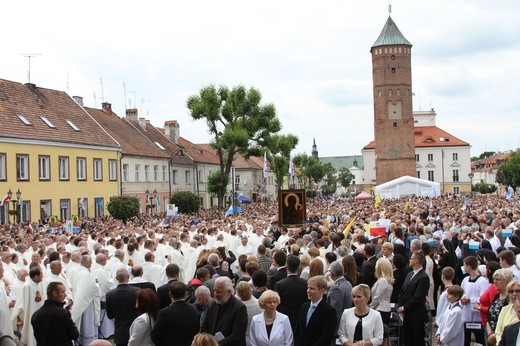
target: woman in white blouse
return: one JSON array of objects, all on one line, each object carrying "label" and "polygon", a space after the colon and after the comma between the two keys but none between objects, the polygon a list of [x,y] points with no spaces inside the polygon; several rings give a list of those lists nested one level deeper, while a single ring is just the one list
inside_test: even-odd
[{"label": "woman in white blouse", "polygon": [[380,313],[372,309],[367,305],[370,298],[370,288],[365,284],[356,285],[352,290],[352,297],[355,307],[344,310],[340,321],[338,333],[342,346],[377,346],[382,344],[383,340],[383,325]]},{"label": "woman in white blouse", "polygon": [[155,292],[149,288],[137,291],[136,296],[136,307],[140,315],[135,319],[130,327],[129,332],[130,336],[128,346],[153,346],[155,345],[151,339],[150,333],[158,314],[159,308],[159,304],[157,296]]},{"label": "woman in white blouse", "polygon": [[276,311],[277,306],[280,304],[280,298],[277,292],[271,290],[267,290],[262,294],[258,300],[260,307],[264,309],[263,313],[254,316],[251,322],[250,329],[250,341],[252,346],[289,345],[293,345],[293,335],[290,322],[288,316]]},{"label": "woman in white blouse", "polygon": [[372,301],[370,304],[370,308],[374,309],[380,312],[384,324],[388,324],[390,320],[391,308],[390,302],[393,290],[394,277],[393,276],[393,267],[389,260],[385,258],[381,258],[377,260],[375,270],[375,276],[377,280],[373,286],[371,291],[372,295]]}]

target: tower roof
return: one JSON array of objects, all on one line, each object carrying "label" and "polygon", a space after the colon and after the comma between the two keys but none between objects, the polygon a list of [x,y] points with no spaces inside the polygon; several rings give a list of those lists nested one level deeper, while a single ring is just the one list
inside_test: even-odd
[{"label": "tower roof", "polygon": [[383,46],[388,45],[404,45],[413,46],[403,35],[400,31],[395,23],[390,16],[389,16],[378,38],[372,46],[373,47]]}]

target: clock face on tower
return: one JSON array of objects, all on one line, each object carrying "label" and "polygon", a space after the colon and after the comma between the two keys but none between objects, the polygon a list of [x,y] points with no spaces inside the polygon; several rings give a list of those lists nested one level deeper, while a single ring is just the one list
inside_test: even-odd
[{"label": "clock face on tower", "polygon": [[401,101],[396,101],[396,103],[391,102],[393,101],[388,101],[388,105],[387,109],[388,115],[388,119],[402,119],[402,106]]}]

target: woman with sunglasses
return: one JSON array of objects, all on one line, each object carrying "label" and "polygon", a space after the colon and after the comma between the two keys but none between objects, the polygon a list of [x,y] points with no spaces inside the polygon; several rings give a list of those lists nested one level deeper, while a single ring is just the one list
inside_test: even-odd
[{"label": "woman with sunglasses", "polygon": [[519,321],[518,317],[512,308],[515,301],[520,298],[520,280],[514,280],[509,283],[507,287],[509,302],[507,306],[503,307],[500,312],[495,330],[496,344],[500,344],[500,342],[505,326],[509,325]]}]

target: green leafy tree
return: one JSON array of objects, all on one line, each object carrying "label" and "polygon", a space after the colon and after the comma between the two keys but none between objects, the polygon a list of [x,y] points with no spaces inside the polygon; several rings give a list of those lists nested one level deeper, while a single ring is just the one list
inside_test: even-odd
[{"label": "green leafy tree", "polygon": [[479,159],[489,158],[489,157],[494,155],[497,153],[493,151],[486,151],[481,154],[480,153]]},{"label": "green leafy tree", "polygon": [[330,163],[325,164],[315,157],[303,153],[295,156],[293,160],[294,164],[301,169],[301,172],[304,177],[304,184],[308,189],[314,190],[319,184],[326,175],[334,171],[334,169]]},{"label": "green leafy tree", "polygon": [[173,194],[170,200],[170,204],[175,204],[178,209],[179,213],[195,213],[199,211],[200,205],[200,199],[197,195],[192,192],[188,191],[178,191]]},{"label": "green leafy tree", "polygon": [[140,203],[138,197],[122,196],[112,197],[110,201],[107,205],[107,209],[113,218],[125,221],[128,219],[138,215],[140,211]]},{"label": "green leafy tree", "polygon": [[350,172],[351,171],[347,168],[344,167],[340,169],[338,175],[338,179],[339,183],[342,187],[347,188],[351,183],[354,180],[355,176]]},{"label": "green leafy tree", "polygon": [[219,208],[222,208],[230,176],[233,160],[238,153],[245,157],[262,155],[267,141],[281,130],[281,123],[277,117],[274,104],[261,105],[261,94],[256,88],[247,89],[243,86],[237,86],[231,89],[222,85],[218,89],[212,85],[201,89],[199,94],[190,96],[187,101],[187,107],[193,120],[205,120],[208,132],[212,136],[211,143],[216,152],[219,159],[220,173],[217,195]]},{"label": "green leafy tree", "polygon": [[507,186],[511,186],[515,189],[520,186],[520,153],[515,153],[510,156],[508,160],[501,164],[498,170],[496,177],[496,182]]},{"label": "green leafy tree", "polygon": [[478,183],[472,185],[472,191],[474,192],[478,192],[484,194],[492,193],[496,191],[496,189],[497,189],[495,185],[484,183]]},{"label": "green leafy tree", "polygon": [[265,144],[270,152],[268,159],[271,168],[275,175],[275,181],[277,190],[281,189],[284,179],[284,177],[288,175],[289,161],[291,151],[295,148],[298,143],[298,138],[293,135],[289,134],[287,135],[276,135],[272,136],[266,140]]}]

